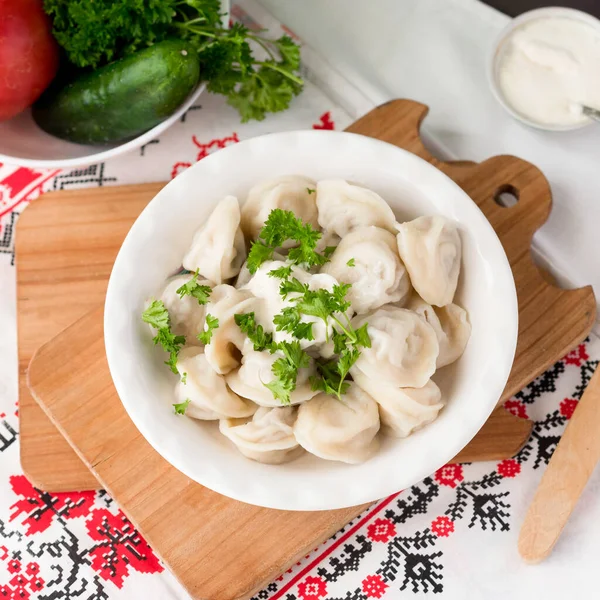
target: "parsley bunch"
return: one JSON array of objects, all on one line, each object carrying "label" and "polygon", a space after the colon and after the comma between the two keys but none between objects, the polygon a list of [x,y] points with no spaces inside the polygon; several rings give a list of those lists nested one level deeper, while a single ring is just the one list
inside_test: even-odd
[{"label": "parsley bunch", "polygon": [[[301,51],[289,36],[271,40],[237,22],[228,29],[224,27],[220,0],[44,0],[44,9],[53,20],[53,35],[65,51],[70,62],[80,68],[96,68],[133,53],[169,37],[186,39],[199,55],[202,80],[207,81],[209,91],[225,95],[229,103],[239,111],[243,122],[253,119],[262,120],[267,113],[285,110],[294,96],[302,91],[303,81],[298,75]],[[254,50],[260,50],[265,58],[257,58]]]},{"label": "parsley bunch", "polygon": [[90,67],[95,68],[163,40],[167,35],[173,19],[175,0],[84,0],[44,0],[44,10],[52,19],[54,37],[65,51],[70,62],[79,68]]},{"label": "parsley bunch", "polygon": [[165,362],[170,368],[173,373],[178,374],[178,371],[176,367],[178,354],[186,340],[185,336],[178,335],[174,335],[171,331],[169,314],[163,302],[159,300],[153,300],[148,307],[142,314],[142,320],[158,331],[153,339],[155,345],[160,344],[165,351],[169,353],[169,360]]}]

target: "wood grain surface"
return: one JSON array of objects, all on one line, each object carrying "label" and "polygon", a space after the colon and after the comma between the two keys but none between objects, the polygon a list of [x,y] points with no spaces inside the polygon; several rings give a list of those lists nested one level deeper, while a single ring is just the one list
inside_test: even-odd
[{"label": "wood grain surface", "polygon": [[164,182],[117,188],[104,188],[62,191],[43,196],[26,209],[18,221],[15,247],[17,280],[17,308],[19,376],[20,453],[23,470],[32,483],[41,489],[55,492],[94,489],[100,487],[96,479],[32,398],[25,381],[25,371],[36,349],[85,314],[103,302],[109,276],[119,248],[132,223],[153,196],[163,187]]},{"label": "wood grain surface", "polygon": [[[67,477],[71,483],[79,473],[81,482],[90,485],[89,469],[118,502],[193,597],[226,600],[248,596],[351,519],[362,507],[324,513],[290,513],[257,508],[224,498],[188,480],[157,455],[136,430],[120,404],[108,375],[102,338],[101,308],[92,312],[40,349],[31,366],[30,383],[46,415],[26,397],[21,403],[31,418],[23,422],[31,426],[37,419],[50,432],[50,418],[77,451],[82,463],[56,430],[54,455],[72,470]],[[408,101],[394,101],[372,111],[349,130],[379,137],[414,152],[436,164],[466,189],[492,222],[507,252],[518,288],[520,315],[519,343],[516,360],[503,400],[534,378],[585,337],[594,322],[595,302],[591,288],[567,291],[550,286],[533,264],[528,250],[532,234],[547,218],[551,202],[546,180],[536,168],[514,157],[496,157],[480,165],[441,163],[428,155],[418,136],[418,127],[427,110],[423,105]],[[36,346],[101,301],[114,257],[129,226],[160,185],[65,192],[47,195],[27,209],[18,224],[17,251],[20,358],[23,367]],[[499,409],[459,460],[498,458],[513,455],[527,439],[531,425]],[[41,454],[34,428],[23,441],[22,458],[28,474],[51,490],[63,485],[64,474]],[[493,202],[495,194],[508,186],[519,195],[519,203],[510,209]],[[173,520],[172,502],[184,507]]]},{"label": "wood grain surface", "polygon": [[521,529],[518,543],[519,553],[526,562],[534,564],[540,562],[550,554],[569,518],[589,478],[600,460],[600,366],[595,372],[576,408],[547,467],[527,513]]}]

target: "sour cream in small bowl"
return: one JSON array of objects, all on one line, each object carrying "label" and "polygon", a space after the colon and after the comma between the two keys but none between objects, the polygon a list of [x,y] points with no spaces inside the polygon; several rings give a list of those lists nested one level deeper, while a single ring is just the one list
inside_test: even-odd
[{"label": "sour cream in small bowl", "polygon": [[488,68],[491,88],[497,100],[514,117],[529,126],[545,130],[562,131],[577,129],[588,125],[592,122],[582,111],[583,104],[600,110],[600,21],[588,14],[572,9],[551,7],[530,11],[513,20],[501,33],[492,53]]}]

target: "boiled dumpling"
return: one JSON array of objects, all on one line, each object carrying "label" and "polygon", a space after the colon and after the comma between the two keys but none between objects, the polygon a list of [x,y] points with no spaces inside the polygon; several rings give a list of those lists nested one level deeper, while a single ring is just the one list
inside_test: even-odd
[{"label": "boiled dumpling", "polygon": [[407,272],[398,255],[396,238],[392,233],[374,226],[356,228],[343,238],[332,255],[329,263],[324,265],[322,272],[332,275],[339,281],[352,284],[347,297],[356,313],[363,314],[386,304],[403,300],[410,291],[410,281]]},{"label": "boiled dumpling", "polygon": [[430,423],[435,419],[444,405],[439,387],[430,379],[422,388],[402,388],[388,385],[367,377],[358,371],[353,374],[354,382],[378,403],[381,423],[385,428],[384,432],[396,437],[403,438]]},{"label": "boiled dumpling", "polygon": [[247,266],[247,262],[244,262],[241,268],[237,278],[235,282],[235,287],[239,289],[246,286],[252,277],[252,275],[249,270]]},{"label": "boiled dumpling", "polygon": [[183,260],[183,267],[193,272],[198,270],[201,275],[218,284],[237,275],[246,257],[246,250],[244,237],[240,225],[240,208],[237,199],[232,196],[228,196],[219,202],[204,224],[199,228],[195,235],[191,246]]},{"label": "boiled dumpling", "polygon": [[[246,287],[254,275],[248,270],[247,261],[245,261],[242,266],[239,273],[234,285],[238,289]],[[286,264],[286,256],[274,251],[272,261],[279,261]]]},{"label": "boiled dumpling", "polygon": [[[279,351],[273,354],[266,351],[254,351],[252,342],[247,340],[243,349],[243,355],[240,367],[225,376],[226,382],[231,389],[242,397],[247,398],[262,406],[271,407],[281,406],[281,402],[273,397],[271,390],[264,385],[271,382],[274,376],[271,369],[274,362],[283,355]],[[315,396],[318,392],[311,389],[309,377],[315,374],[315,367],[311,360],[311,366],[299,369],[296,384],[296,388],[291,394],[291,404],[297,404],[305,401]]]},{"label": "boiled dumpling", "polygon": [[377,403],[356,385],[351,383],[347,392],[341,400],[323,393],[300,405],[298,409],[298,417],[294,427],[294,433],[298,442],[309,452],[323,459],[340,461],[352,464],[362,463],[373,455],[379,448],[377,436],[380,426]]},{"label": "boiled dumpling", "polygon": [[436,333],[440,349],[436,364],[437,369],[443,367],[456,361],[463,353],[470,336],[471,328],[466,310],[455,304],[449,304],[443,307],[433,307],[417,296],[413,295],[406,307],[420,315],[432,326]]},{"label": "boiled dumpling", "polygon": [[317,205],[319,214],[318,218],[319,224],[322,228],[343,238],[352,230],[358,227],[373,225],[394,232],[396,219],[392,210],[386,202],[376,193],[366,188],[351,184],[343,180],[324,180],[317,183]]},{"label": "boiled dumpling", "polygon": [[219,426],[221,432],[236,445],[239,451],[245,456],[256,461],[269,464],[279,464],[293,460],[303,453],[302,447],[298,445],[293,432],[293,425],[297,415],[297,409],[293,407],[279,407],[275,408],[259,407],[251,420],[245,419],[229,419],[221,420]]},{"label": "boiled dumpling", "polygon": [[242,398],[227,388],[224,378],[216,373],[208,363],[206,357],[199,348],[185,348],[179,352],[177,363],[177,369],[182,377],[176,388],[176,396],[178,404],[190,399],[185,414],[196,419],[209,420],[222,419],[228,417],[249,417],[256,411],[256,405],[248,400]]},{"label": "boiled dumpling", "polygon": [[[171,331],[176,335],[182,335],[186,337],[186,344],[191,345],[201,345],[196,336],[204,328],[205,311],[205,306],[198,303],[197,299],[187,294],[182,298],[177,294],[177,290],[191,279],[192,275],[179,275],[169,279],[159,298],[163,302],[169,313],[170,319]],[[214,284],[207,280],[198,280],[198,284],[212,287]]]},{"label": "boiled dumpling", "polygon": [[[249,274],[249,277],[245,284],[240,287],[240,290],[247,290],[255,296],[263,300],[261,314],[256,316],[267,331],[273,331],[273,317],[280,312],[286,306],[290,304],[289,298],[285,302],[279,292],[281,279],[271,276],[269,273],[274,270],[288,266],[288,263],[282,260],[271,260],[265,262],[258,268],[254,274]],[[294,268],[292,276],[298,275],[299,270]]]},{"label": "boiled dumpling", "polygon": [[323,254],[327,248],[334,248],[338,246],[341,240],[340,236],[332,232],[328,231],[322,231],[321,236],[317,242],[315,249],[317,253]]},{"label": "boiled dumpling", "polygon": [[371,340],[371,348],[361,348],[361,354],[352,369],[351,374],[359,371],[366,376],[379,382],[398,387],[423,387],[436,370],[436,360],[439,353],[439,345],[435,331],[420,315],[406,309],[389,306],[380,308],[374,312],[367,315],[356,317],[352,322],[353,327],[357,328],[368,322],[367,330]]},{"label": "boiled dumpling", "polygon": [[444,217],[437,215],[420,217],[412,221],[397,225],[398,233],[397,238],[399,254],[407,269],[413,286],[421,298],[431,305],[444,306],[452,302],[457,285],[461,261],[461,239],[456,225]]},{"label": "boiled dumpling", "polygon": [[235,322],[234,318],[235,314],[242,314],[252,312],[257,308],[258,300],[247,290],[239,290],[227,284],[222,284],[214,288],[206,307],[206,314],[218,319],[218,327],[213,330],[210,342],[205,348],[206,359],[216,373],[225,374],[239,366],[241,358],[241,353],[246,337]]},{"label": "boiled dumpling", "polygon": [[248,239],[254,240],[258,238],[260,231],[272,210],[279,209],[291,211],[306,223],[310,223],[314,228],[318,229],[316,198],[316,182],[306,177],[291,175],[286,175],[262,182],[251,189],[246,200],[241,209],[241,225],[244,233]]}]

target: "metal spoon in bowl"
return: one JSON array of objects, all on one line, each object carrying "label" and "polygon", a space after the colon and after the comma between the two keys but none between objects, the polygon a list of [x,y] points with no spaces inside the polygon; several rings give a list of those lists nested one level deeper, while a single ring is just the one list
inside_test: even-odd
[{"label": "metal spoon in bowl", "polygon": [[581,106],[582,113],[591,119],[600,122],[600,110],[588,106],[582,105]]}]

